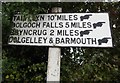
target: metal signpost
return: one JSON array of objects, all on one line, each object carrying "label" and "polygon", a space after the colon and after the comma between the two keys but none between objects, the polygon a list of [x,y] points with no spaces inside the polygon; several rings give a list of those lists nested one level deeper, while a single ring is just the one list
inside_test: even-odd
[{"label": "metal signpost", "polygon": [[47,73],[47,81],[60,81],[60,57],[61,51],[59,47],[70,47],[68,46],[77,47],[112,47],[112,40],[109,22],[109,18],[108,13],[60,13],[58,12],[62,12],[62,8],[56,7],[52,9],[53,14],[39,14],[35,16],[35,19],[31,19],[30,22],[27,17],[25,20],[24,16],[20,15],[15,15],[13,19],[13,23],[14,27],[12,28],[11,33],[9,37],[9,44],[12,45],[23,45],[42,46],[51,46],[49,49]]}]

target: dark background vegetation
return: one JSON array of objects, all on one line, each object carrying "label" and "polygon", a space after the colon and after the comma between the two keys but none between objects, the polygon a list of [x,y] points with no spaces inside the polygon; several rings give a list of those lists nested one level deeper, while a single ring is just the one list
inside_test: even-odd
[{"label": "dark background vegetation", "polygon": [[119,82],[120,78],[120,73],[119,69],[120,63],[120,2],[111,2],[107,3],[99,2],[84,2],[54,3],[48,3],[38,2],[40,3],[34,2],[26,2],[28,3],[23,2],[17,3],[19,2],[15,2],[7,3],[9,2],[5,2],[3,3],[2,4],[2,44],[3,42],[2,51],[2,55],[3,63],[2,67],[3,77],[3,82],[8,81],[24,81],[22,82],[29,81],[41,81],[45,82],[46,80],[47,65],[48,55],[48,47],[28,46],[22,46],[8,45],[8,42],[7,42],[10,31],[12,27],[12,19],[14,15],[15,14],[19,12],[19,13],[27,15],[32,15],[36,14],[49,13],[51,8],[57,6],[63,7],[62,8],[64,13],[84,13],[88,12],[95,13],[101,13],[105,12],[109,13],[111,30],[113,41],[113,48],[89,48],[81,47],[83,48],[77,47],[64,47],[60,49],[62,49],[61,56],[61,81],[110,81]]}]

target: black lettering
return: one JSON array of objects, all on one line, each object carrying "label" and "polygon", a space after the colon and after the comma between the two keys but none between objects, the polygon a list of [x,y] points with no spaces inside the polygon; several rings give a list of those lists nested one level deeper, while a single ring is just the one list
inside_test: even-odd
[{"label": "black lettering", "polygon": [[66,18],[66,15],[63,15],[63,19],[67,21],[69,18]]},{"label": "black lettering", "polygon": [[13,23],[13,27],[16,27],[17,29],[16,24],[17,23]]},{"label": "black lettering", "polygon": [[23,33],[23,35],[28,35],[29,34],[29,30],[24,30]]},{"label": "black lettering", "polygon": [[32,35],[32,30],[29,30],[29,35]]},{"label": "black lettering", "polygon": [[54,30],[50,30],[50,36],[53,36],[54,34]]},{"label": "black lettering", "polygon": [[[10,38],[9,36],[9,41],[7,42],[12,43],[10,42],[17,43],[21,43],[19,40],[21,39],[19,37],[15,37],[11,36]],[[23,36],[23,38],[24,38],[24,37]]]},{"label": "black lettering", "polygon": [[29,22],[28,24],[28,28],[30,28],[31,27],[31,23]]},{"label": "black lettering", "polygon": [[50,28],[50,26],[49,21],[46,25],[46,29],[47,27]]},{"label": "black lettering", "polygon": [[69,22],[66,22],[65,27],[68,28],[69,28]]},{"label": "black lettering", "polygon": [[15,22],[13,21],[17,21],[17,17],[19,16],[13,16],[13,17],[12,21]]},{"label": "black lettering", "polygon": [[40,29],[40,22],[37,22],[35,27],[33,28],[37,27],[35,28],[39,27]]},{"label": "black lettering", "polygon": [[43,26],[42,27],[44,28],[46,24],[46,22],[43,22]]},{"label": "black lettering", "polygon": [[66,35],[64,36],[69,36],[69,33],[67,33],[67,30],[63,30],[63,36]]},{"label": "black lettering", "polygon": [[69,15],[69,21],[70,21],[74,20],[72,19],[72,15]]},{"label": "black lettering", "polygon": [[48,20],[52,20],[50,21],[54,20],[54,15],[49,16],[51,15],[49,15],[48,18]]},{"label": "black lettering", "polygon": [[92,37],[92,44],[97,44],[96,38],[93,39]]},{"label": "black lettering", "polygon": [[38,37],[38,43],[42,43],[42,37]]},{"label": "black lettering", "polygon": [[58,24],[60,25],[59,28],[63,28],[63,23],[61,22]]},{"label": "black lettering", "polygon": [[60,42],[60,40],[57,36],[55,43],[56,41],[56,44],[59,44]]},{"label": "black lettering", "polygon": [[91,28],[92,27],[91,22],[88,22],[87,24],[88,26],[86,27]]},{"label": "black lettering", "polygon": [[34,43],[38,43],[37,42],[36,40],[37,40],[35,36],[34,39]]},{"label": "black lettering", "polygon": [[14,43],[18,43],[17,38],[18,37],[13,37],[13,41]]},{"label": "black lettering", "polygon": [[79,38],[77,38],[77,44],[80,44],[81,43],[81,39]]},{"label": "black lettering", "polygon": [[58,35],[62,36],[62,30],[57,30],[57,36],[60,36]]},{"label": "black lettering", "polygon": [[21,40],[22,43],[25,43],[25,37],[22,37]]},{"label": "black lettering", "polygon": [[86,44],[86,39],[82,38],[81,37],[82,41],[82,44]]},{"label": "black lettering", "polygon": [[41,35],[43,33],[42,30],[38,30],[38,35]]},{"label": "black lettering", "polygon": [[84,29],[85,27],[86,29],[86,22],[84,22],[82,24]]},{"label": "black lettering", "polygon": [[36,27],[40,28],[40,22],[36,22],[30,23],[32,22],[25,22],[27,21],[23,22],[24,23],[20,22],[14,23],[14,27],[17,28],[32,28],[30,27],[34,28],[38,28]]},{"label": "black lettering", "polygon": [[39,21],[44,20],[44,15],[37,15],[36,17],[36,21]]},{"label": "black lettering", "polygon": [[70,30],[70,36],[75,36],[73,34],[73,30]]},{"label": "black lettering", "polygon": [[50,20],[50,15],[48,15],[48,20]]},{"label": "black lettering", "polygon": [[62,15],[57,15],[57,20],[62,20]]},{"label": "black lettering", "polygon": [[34,41],[32,41],[32,37],[30,37],[30,43],[34,43]]},{"label": "black lettering", "polygon": [[35,21],[39,21],[39,15],[36,15],[36,17]]},{"label": "black lettering", "polygon": [[90,43],[90,39],[92,38],[87,38],[88,42],[89,45]]},{"label": "black lettering", "polygon": [[28,30],[24,30],[23,33],[23,35],[28,35]]},{"label": "black lettering", "polygon": [[23,30],[19,30],[19,35],[22,35]]},{"label": "black lettering", "polygon": [[70,39],[68,38],[66,38],[66,44],[70,44]]},{"label": "black lettering", "polygon": [[44,15],[40,15],[40,20],[44,20]]},{"label": "black lettering", "polygon": [[13,40],[13,37],[12,36],[8,38],[10,39],[8,41],[10,44]]},{"label": "black lettering", "polygon": [[79,34],[79,30],[75,30],[75,36],[78,36]]},{"label": "black lettering", "polygon": [[47,30],[43,30],[43,35],[47,35]]},{"label": "black lettering", "polygon": [[33,30],[33,35],[37,35],[37,30]]},{"label": "black lettering", "polygon": [[29,38],[31,37],[26,37],[26,43],[29,43]]},{"label": "black lettering", "polygon": [[19,37],[15,37],[15,42],[18,43],[22,43],[21,40],[21,38]]},{"label": "black lettering", "polygon": [[43,38],[45,44],[47,40],[47,36],[45,39],[43,36]]},{"label": "black lettering", "polygon": [[74,15],[74,20],[78,20],[77,15]]},{"label": "black lettering", "polygon": [[15,43],[17,43],[17,37],[12,37],[12,41]]},{"label": "black lettering", "polygon": [[71,38],[71,43],[76,43],[76,38]]},{"label": "black lettering", "polygon": [[[27,22],[24,22],[23,25],[24,28],[28,27],[27,26]],[[21,26],[21,28],[22,28],[22,27]]]},{"label": "black lettering", "polygon": [[53,42],[53,38],[51,36],[49,39],[49,43],[52,44]]},{"label": "black lettering", "polygon": [[71,22],[71,28],[72,28],[76,27],[76,22]]},{"label": "black lettering", "polygon": [[56,21],[54,26],[52,21],[51,24],[51,28],[57,27],[56,26]]},{"label": "black lettering", "polygon": [[20,23],[18,22],[16,23],[15,24],[16,29],[17,28],[20,27]]},{"label": "black lettering", "polygon": [[64,44],[64,38],[61,38],[61,42],[59,42]]},{"label": "black lettering", "polygon": [[22,21],[21,18],[21,17],[22,16],[18,15],[17,14],[16,21]]}]

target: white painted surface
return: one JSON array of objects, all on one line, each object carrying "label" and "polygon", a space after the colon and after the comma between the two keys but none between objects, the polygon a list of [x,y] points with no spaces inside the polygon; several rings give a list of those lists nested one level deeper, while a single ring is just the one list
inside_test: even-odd
[{"label": "white painted surface", "polygon": [[[20,42],[16,42],[12,41],[8,43],[14,45],[27,45],[44,46],[58,46],[65,47],[63,46],[69,47],[67,46],[84,47],[112,47],[112,40],[110,28],[109,18],[108,13],[61,13],[59,14],[55,13],[53,14],[40,14],[37,16],[44,16],[44,20],[42,19],[37,20],[39,21],[30,21],[30,23],[34,23],[33,27],[22,27],[27,21],[21,21],[16,19],[15,18],[13,22],[16,23],[21,23],[22,26],[17,28],[17,26],[13,27],[18,30],[20,30],[19,31],[18,35],[10,35],[10,37],[14,37],[10,39],[12,39],[16,37]],[[104,37],[110,38],[107,43],[102,43],[100,46],[98,40],[101,39],[105,38]],[[84,43],[83,45],[82,40],[83,38],[84,42],[86,40],[88,42],[88,40],[85,39],[87,38],[96,38],[96,43],[93,43],[91,39],[89,40],[91,43]],[[101,27],[94,28],[93,25],[94,23],[98,23],[99,22],[104,22]],[[89,32],[89,34],[81,36],[80,37],[80,32],[87,30],[93,30]],[[21,35],[20,32],[22,30],[28,30],[28,31],[32,30],[31,32],[31,36],[30,34],[25,35],[22,31]],[[90,18],[82,20],[80,18],[80,17],[85,15],[89,15],[89,14],[93,15],[88,17]],[[43,33],[39,35],[38,33],[34,34],[33,34],[35,30],[38,31],[45,31],[46,34],[43,34]],[[72,42],[71,44],[71,42],[74,37],[78,43]],[[49,20],[49,17],[55,18],[53,20]],[[57,17],[61,17],[59,16],[63,17],[62,19],[58,19]],[[35,23],[40,24],[39,26],[36,26]],[[76,27],[72,25],[75,23],[76,23]],[[61,33],[59,35],[58,33],[61,29]],[[69,39],[69,43],[68,41],[66,42],[67,39]],[[22,38],[25,37],[25,38],[23,41]],[[50,42],[52,39],[52,43]],[[24,41],[26,42],[21,42]],[[56,12],[56,10],[54,11]],[[76,31],[77,29],[77,33]],[[59,37],[59,41],[58,39]],[[80,40],[77,40],[78,39]]]},{"label": "white painted surface", "polygon": [[60,58],[61,52],[60,48],[54,47],[55,48],[50,47],[49,50],[48,63],[48,65],[47,70],[48,68],[47,73],[47,79],[48,83],[50,81],[60,81]]}]

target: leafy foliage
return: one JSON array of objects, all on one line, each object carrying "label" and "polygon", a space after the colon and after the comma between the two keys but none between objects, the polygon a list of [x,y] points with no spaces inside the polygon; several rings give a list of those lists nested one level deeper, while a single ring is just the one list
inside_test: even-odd
[{"label": "leafy foliage", "polygon": [[77,3],[79,2],[69,3],[33,3],[29,2],[27,3],[23,2],[19,3],[9,3],[7,2],[2,4],[2,21],[3,27],[2,25],[3,47],[3,75],[3,82],[8,81],[44,81],[46,80],[47,62],[47,57],[48,47],[41,47],[31,46],[33,47],[27,46],[16,46],[8,45],[8,42],[7,44],[9,34],[12,27],[12,18],[14,14],[19,13],[23,14],[27,16],[29,15],[33,15],[41,13],[49,13],[51,8],[55,6],[60,6],[63,8],[63,12],[75,13],[79,13],[84,12],[82,13],[89,12],[93,13],[96,12],[109,12],[111,30],[113,39],[113,48],[83,48],[73,47],[65,48],[67,47],[61,48],[61,59],[61,81],[69,81],[67,82],[74,81],[108,81],[119,82],[120,78],[120,73],[119,69],[120,63],[120,2],[113,3],[108,3],[96,2],[98,3],[92,2],[84,2]]}]

